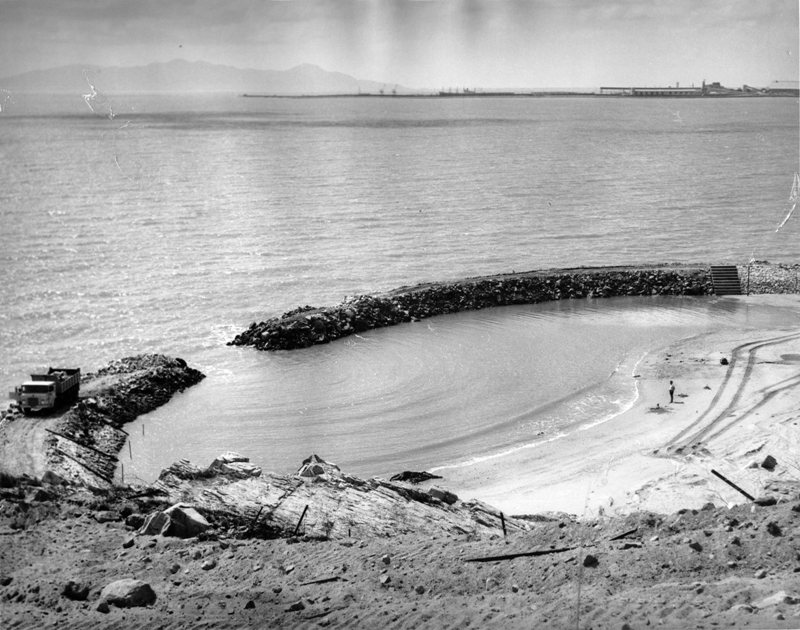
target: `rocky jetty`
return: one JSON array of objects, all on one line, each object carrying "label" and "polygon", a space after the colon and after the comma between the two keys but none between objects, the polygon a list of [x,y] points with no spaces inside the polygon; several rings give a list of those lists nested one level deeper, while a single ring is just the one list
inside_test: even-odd
[{"label": "rocky jetty", "polygon": [[772,264],[766,261],[756,261],[749,265],[738,265],[737,269],[743,291],[752,294],[777,294],[800,293],[800,264]]},{"label": "rocky jetty", "polygon": [[[205,376],[181,359],[157,354],[144,354],[115,361],[99,371],[82,375],[80,399],[65,412],[38,417],[24,417],[14,406],[4,414],[0,428],[2,438],[3,454],[0,470],[14,474],[26,473],[39,478],[46,472],[59,478],[94,487],[111,486],[117,465],[117,455],[128,437],[124,425],[168,402],[175,393],[199,382]],[[26,450],[27,459],[22,459],[16,451]]]},{"label": "rocky jetty", "polygon": [[450,313],[516,304],[530,304],[553,300],[595,298],[623,296],[682,295],[707,295],[714,292],[708,267],[662,266],[650,268],[588,268],[532,272],[468,279],[456,282],[419,285],[411,288],[404,287],[385,294],[356,296],[332,307],[319,308],[304,306],[285,313],[280,317],[253,324],[245,331],[236,336],[228,345],[250,345],[262,350],[284,350],[309,347],[368,330]]}]

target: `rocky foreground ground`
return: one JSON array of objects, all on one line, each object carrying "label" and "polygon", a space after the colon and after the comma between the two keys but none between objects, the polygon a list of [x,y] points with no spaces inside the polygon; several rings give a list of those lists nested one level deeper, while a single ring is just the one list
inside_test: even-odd
[{"label": "rocky foreground ground", "polygon": [[[149,488],[114,487],[94,490],[49,476],[49,483],[4,475],[0,495],[0,625],[4,628],[50,627],[155,628],[216,627],[463,628],[646,628],[800,628],[800,485],[773,480],[757,504],[683,511],[667,516],[647,513],[582,522],[560,514],[507,518],[488,506],[460,500],[447,492],[415,489],[413,483],[355,479],[330,466],[303,467],[297,476],[266,475],[243,459],[227,455],[204,471],[184,462],[168,470]],[[249,494],[264,508],[256,511],[235,499]]]}]

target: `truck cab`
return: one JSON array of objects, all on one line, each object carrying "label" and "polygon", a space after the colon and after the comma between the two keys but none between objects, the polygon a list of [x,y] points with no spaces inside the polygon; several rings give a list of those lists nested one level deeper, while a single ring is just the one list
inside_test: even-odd
[{"label": "truck cab", "polygon": [[16,388],[12,398],[17,400],[25,413],[39,411],[54,407],[56,403],[57,394],[56,389],[56,383],[53,381],[26,381]]},{"label": "truck cab", "polygon": [[51,368],[45,373],[31,374],[31,379],[16,387],[9,397],[17,401],[24,414],[55,408],[65,402],[77,400],[80,384],[80,368]]}]

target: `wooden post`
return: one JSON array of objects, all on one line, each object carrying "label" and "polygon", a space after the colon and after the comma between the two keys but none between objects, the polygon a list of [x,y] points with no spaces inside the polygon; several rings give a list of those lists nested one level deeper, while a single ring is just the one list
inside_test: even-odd
[{"label": "wooden post", "polygon": [[506,530],[506,526],[503,512],[500,512],[501,522],[504,538],[505,538],[507,533]]},{"label": "wooden post", "polygon": [[258,512],[248,528],[248,533],[252,532],[258,520],[263,509],[263,504],[261,507],[260,505]]},{"label": "wooden post", "polygon": [[306,505],[297,523],[292,536],[296,536],[304,517],[308,509],[308,505]]},{"label": "wooden post", "polygon": [[752,263],[748,262],[747,273],[746,293],[749,297],[750,270],[751,264]]},{"label": "wooden post", "polygon": [[131,443],[130,439],[128,439],[129,453],[130,458],[132,461],[132,450]]},{"label": "wooden post", "polygon": [[751,495],[726,478],[716,470],[712,469],[711,472],[713,474],[735,489],[746,497],[751,501],[755,501],[755,498]]}]

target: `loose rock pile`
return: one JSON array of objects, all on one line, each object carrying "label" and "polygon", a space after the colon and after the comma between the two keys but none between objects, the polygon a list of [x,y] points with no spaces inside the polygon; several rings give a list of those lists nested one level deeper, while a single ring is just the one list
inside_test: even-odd
[{"label": "loose rock pile", "polygon": [[743,292],[748,292],[752,294],[775,294],[796,293],[800,292],[800,264],[789,265],[783,264],[771,264],[764,261],[757,261],[750,265],[742,265],[737,268]]},{"label": "loose rock pile", "polygon": [[296,349],[324,343],[363,331],[421,319],[438,315],[505,305],[538,303],[551,300],[629,296],[672,295],[707,295],[713,292],[709,270],[704,268],[685,268],[615,269],[578,270],[570,272],[517,274],[414,287],[376,296],[364,295],[351,298],[335,306],[323,308],[305,306],[285,313],[280,317],[253,324],[228,345],[251,345],[261,350]]},{"label": "loose rock pile", "polygon": [[[501,532],[503,521],[499,511],[477,500],[461,501],[454,493],[438,488],[420,489],[408,484],[377,479],[363,480],[342,472],[336,466],[314,455],[305,460],[295,476],[264,473],[255,466],[246,477],[238,472],[232,473],[215,465],[201,469],[186,461],[179,462],[164,470],[152,487],[155,494],[170,504],[190,505],[219,527],[225,524],[230,535],[272,538],[302,533],[317,539],[344,539],[352,536],[390,536],[405,532],[467,534],[477,537]],[[527,530],[526,523],[507,516],[504,522],[509,531]],[[227,452],[223,457],[247,464],[247,457]],[[160,530],[167,521],[160,516],[159,520],[146,532]]]}]

